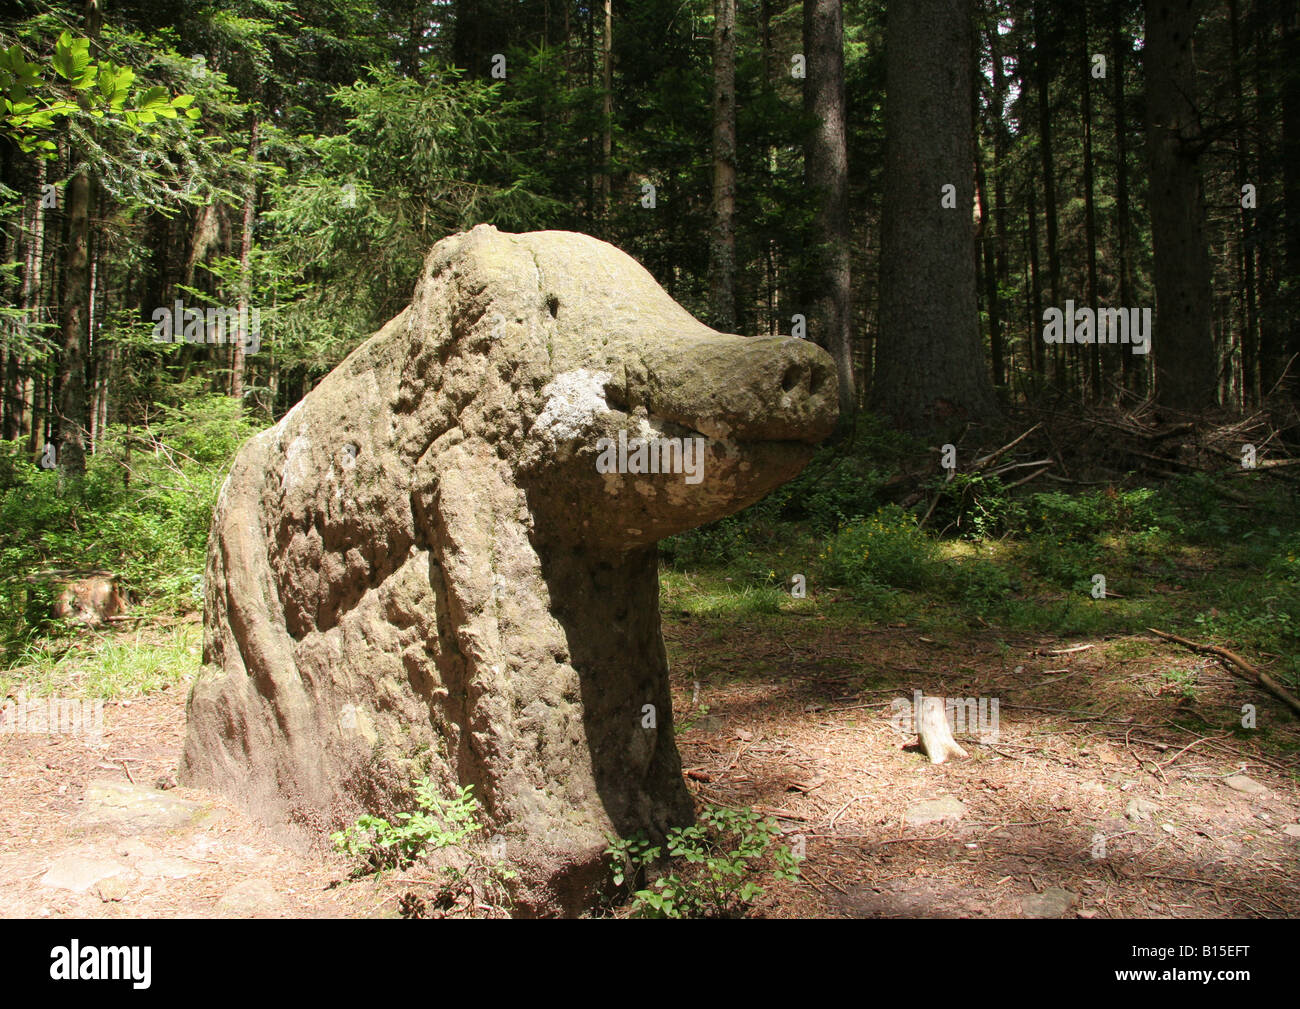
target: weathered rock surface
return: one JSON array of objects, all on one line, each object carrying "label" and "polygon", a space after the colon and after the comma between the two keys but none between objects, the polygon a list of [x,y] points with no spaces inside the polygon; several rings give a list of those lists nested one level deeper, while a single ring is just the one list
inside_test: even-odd
[{"label": "weathered rock surface", "polygon": [[152,788],[115,780],[92,780],[87,787],[84,804],[74,821],[74,828],[83,831],[105,830],[124,835],[137,834],[186,826],[212,813],[208,806],[180,798]]},{"label": "weathered rock surface", "polygon": [[127,867],[113,860],[87,856],[67,855],[54,862],[40,880],[42,885],[48,887],[83,892],[103,880],[120,875],[128,871]]},{"label": "weathered rock surface", "polygon": [[915,802],[909,805],[904,814],[904,821],[909,826],[921,826],[944,821],[959,821],[965,816],[966,806],[953,796],[945,795],[935,799]]},{"label": "weathered rock surface", "polygon": [[[267,821],[298,824],[316,836],[366,810],[382,814],[412,807],[411,780],[428,773],[446,789],[471,783],[520,878],[520,906],[541,913],[577,910],[599,880],[606,832],[662,831],[693,816],[676,749],[658,607],[657,540],[741,509],[797,473],[836,421],[836,380],[831,357],[803,340],[718,334],[692,318],[635,261],[604,242],[564,231],[511,235],[482,226],[439,243],[428,257],[411,305],[344,361],[280,422],[241,449],[215,509],[205,584],[205,667],[191,694],[181,780],[239,797]],[[636,439],[698,439],[699,456],[656,454],[678,472],[637,472]],[[608,472],[623,437],[631,472]]]},{"label": "weathered rock surface", "polygon": [[1136,822],[1149,819],[1151,814],[1159,809],[1158,804],[1141,797],[1135,797],[1129,801],[1125,808],[1125,816],[1128,820]]},{"label": "weathered rock surface", "polygon": [[1060,918],[1066,914],[1077,900],[1077,895],[1065,889],[1053,886],[1046,889],[1041,893],[1027,894],[1021,897],[1022,914],[1030,918]]},{"label": "weathered rock surface", "polygon": [[1229,788],[1240,793],[1251,795],[1267,794],[1268,789],[1257,781],[1243,774],[1238,774],[1223,779],[1223,783]]}]

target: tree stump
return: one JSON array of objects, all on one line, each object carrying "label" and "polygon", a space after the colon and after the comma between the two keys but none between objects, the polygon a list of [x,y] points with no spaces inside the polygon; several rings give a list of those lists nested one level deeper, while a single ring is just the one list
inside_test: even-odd
[{"label": "tree stump", "polygon": [[916,716],[916,722],[920,745],[929,757],[932,764],[944,763],[950,756],[964,758],[969,755],[954,739],[947,716],[945,697],[922,697],[919,711]]}]

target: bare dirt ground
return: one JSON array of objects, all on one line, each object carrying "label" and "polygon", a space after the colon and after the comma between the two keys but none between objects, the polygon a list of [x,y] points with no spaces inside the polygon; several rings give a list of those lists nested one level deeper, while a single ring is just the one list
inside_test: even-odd
[{"label": "bare dirt ground", "polygon": [[[999,648],[991,631],[975,630],[946,643],[904,628],[837,628],[807,616],[783,633],[718,644],[707,621],[679,620],[666,629],[674,673],[674,708],[691,726],[677,737],[689,783],[703,802],[763,808],[777,817],[791,842],[804,837],[804,883],[774,885],[758,908],[769,916],[920,917],[1290,917],[1300,914],[1297,724],[1287,709],[1202,656],[1135,639],[1081,643],[1001,634],[1010,651]],[[891,722],[890,702],[915,690],[939,696],[1000,698],[998,739],[989,745],[958,735],[971,757],[933,766]],[[1239,725],[1243,703],[1256,704],[1259,729],[1240,738],[1229,728],[1179,729],[1193,711],[1216,725]],[[961,818],[909,823],[943,811],[919,804],[948,797]],[[1196,683],[1194,703],[1169,681],[1172,669]]]},{"label": "bare dirt ground", "polygon": [[[788,841],[805,849],[804,881],[770,885],[754,912],[767,917],[1291,917],[1300,914],[1300,783],[1300,728],[1287,710],[1206,658],[1151,639],[1069,642],[1046,637],[1016,637],[979,629],[945,642],[904,627],[844,627],[808,616],[738,636],[734,624],[670,615],[666,620],[679,745],[689,786],[701,803],[759,807],[779,819]],[[171,786],[184,728],[186,684],[142,698],[105,704],[103,740],[54,735],[0,735],[0,914],[12,917],[348,917],[396,915],[403,895],[422,886],[419,871],[351,881],[344,860],[286,849],[225,799],[183,788],[167,787],[167,800],[187,800],[177,824],[88,822],[87,790],[93,781]],[[997,741],[958,735],[970,758],[933,766],[891,722],[890,702],[912,692],[1000,699]],[[1258,730],[1235,730],[1243,704],[1257,705]]]},{"label": "bare dirt ground", "polygon": [[85,824],[86,790],[93,780],[152,786],[172,783],[184,730],[186,686],[177,686],[142,699],[104,704],[104,732],[100,743],[76,735],[22,734],[0,735],[0,913],[12,917],[130,918],[143,917],[332,917],[383,913],[385,897],[369,885],[330,888],[347,872],[342,863],[305,857],[277,843],[226,799],[184,788],[169,788],[165,796],[202,804],[195,821],[171,828]]}]

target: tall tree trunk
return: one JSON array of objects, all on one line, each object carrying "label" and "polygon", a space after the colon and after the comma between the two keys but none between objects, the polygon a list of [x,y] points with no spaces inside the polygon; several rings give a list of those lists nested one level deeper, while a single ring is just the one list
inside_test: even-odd
[{"label": "tall tree trunk", "polygon": [[[1128,142],[1129,130],[1125,86],[1126,61],[1130,48],[1130,42],[1124,28],[1126,0],[1115,0],[1112,11],[1111,40],[1113,71],[1113,92],[1115,143],[1116,230],[1118,286],[1120,305],[1125,308],[1134,307],[1129,240],[1131,228],[1131,215],[1128,182]],[[1132,354],[1124,352],[1121,356],[1125,388],[1133,389],[1140,385],[1144,372],[1138,368]]]},{"label": "tall tree trunk", "polygon": [[[41,349],[33,353],[24,378],[24,397],[31,405],[27,435],[29,440],[29,453],[34,459],[42,452],[50,434],[50,374],[56,358],[51,352],[54,348],[54,337],[42,327],[40,331],[32,334],[33,344]],[[44,239],[34,277],[33,303],[36,311],[35,320],[43,323],[54,313],[51,307],[57,303],[57,288],[55,278],[58,271],[49,235],[49,227],[43,216],[41,228]]]},{"label": "tall tree trunk", "polygon": [[[1083,139],[1083,166],[1085,213],[1085,241],[1088,259],[1087,280],[1087,301],[1095,316],[1098,306],[1097,263],[1097,247],[1095,217],[1095,192],[1092,137],[1091,60],[1087,6],[1085,1],[1079,5],[1080,17],[1080,42],[1081,58],[1079,66],[1082,81],[1081,112]],[[1101,345],[1095,342],[1089,349],[1091,396],[1094,402],[1101,398],[1102,382]]]},{"label": "tall tree trunk", "polygon": [[[979,337],[973,221],[973,147],[971,107],[972,0],[889,0],[887,9],[884,189],[882,208],[880,329],[872,396],[877,409],[901,427],[918,432],[943,430],[964,419],[981,421],[996,416],[994,396]],[[955,186],[955,207],[940,206],[944,186]]]},{"label": "tall tree trunk", "polygon": [[[1256,6],[1254,19],[1254,58],[1256,82],[1255,116],[1257,127],[1257,160],[1262,172],[1258,181],[1258,219],[1263,222],[1276,222],[1280,216],[1275,201],[1276,181],[1271,178],[1276,161],[1273,140],[1275,133],[1275,90],[1271,70],[1271,56],[1274,39],[1274,20]],[[1279,309],[1276,226],[1270,223],[1258,228],[1256,248],[1260,320],[1259,366],[1261,393],[1268,396],[1282,376],[1283,358],[1282,326]]]},{"label": "tall tree trunk", "polygon": [[[587,229],[594,232],[599,229],[598,219],[600,215],[597,206],[597,187],[596,180],[598,169],[596,164],[595,137],[589,134],[584,145],[587,157],[585,178],[587,202],[585,212]],[[595,78],[595,13],[589,3],[585,12],[586,50],[586,64],[587,84],[589,89],[594,88]]]},{"label": "tall tree trunk", "polygon": [[[5,365],[23,337],[21,318],[12,317],[7,320],[0,320],[0,439],[16,423],[15,404],[8,394],[8,386],[5,380]],[[32,212],[39,213],[39,202],[33,209],[33,200],[19,200],[16,229],[11,219],[5,223],[10,224],[0,233],[0,262],[17,263],[20,248],[25,252]],[[5,302],[18,306],[21,302],[22,274],[7,272],[0,276],[0,295]],[[13,156],[17,153],[12,144],[2,144],[0,148],[0,183],[12,191],[18,181],[14,176]]]},{"label": "tall tree trunk", "polygon": [[249,157],[249,176],[245,186],[240,249],[240,283],[238,309],[240,323],[238,336],[232,348],[231,374],[229,388],[231,398],[242,404],[244,395],[244,370],[248,335],[244,330],[245,321],[250,319],[252,286],[251,255],[257,196],[256,174],[260,139],[258,117],[254,112],[250,132]]},{"label": "tall tree trunk", "polygon": [[[1051,122],[1050,97],[1051,69],[1054,59],[1048,43],[1048,28],[1041,2],[1034,0],[1032,11],[1034,34],[1034,60],[1038,107],[1038,121],[1044,192],[1044,213],[1048,259],[1048,286],[1052,306],[1061,308],[1057,208]],[[1060,345],[1053,345],[1053,382],[1059,388],[1064,388],[1063,360]]]},{"label": "tall tree trunk", "polygon": [[88,424],[90,452],[94,453],[100,437],[98,425],[100,385],[102,377],[101,368],[101,357],[96,330],[96,303],[99,296],[100,276],[99,267],[100,263],[99,244],[92,235],[89,252],[90,261],[87,328],[89,335],[87,346],[89,399],[88,404]]},{"label": "tall tree trunk", "polygon": [[29,438],[29,454],[37,458],[43,453],[45,445],[51,433],[49,420],[50,384],[47,369],[42,365],[32,378],[32,420]]},{"label": "tall tree trunk", "polygon": [[1258,404],[1260,392],[1257,360],[1258,344],[1258,325],[1256,299],[1253,223],[1256,210],[1241,207],[1240,188],[1247,183],[1259,184],[1250,172],[1249,141],[1246,130],[1241,64],[1240,27],[1238,0],[1228,0],[1230,27],[1232,91],[1235,124],[1233,140],[1236,153],[1236,189],[1240,220],[1239,250],[1236,260],[1239,276],[1239,295],[1241,302],[1241,358],[1243,406]]},{"label": "tall tree trunk", "polygon": [[[761,331],[769,335],[777,335],[782,327],[780,321],[780,245],[775,235],[769,235],[764,243],[764,279],[766,316]],[[762,88],[764,104],[770,101],[773,91],[771,18],[772,14],[772,0],[761,0],[759,10],[759,36],[762,64]],[[778,149],[774,142],[768,141],[766,163],[768,177],[765,184],[774,191],[779,187],[776,178]]]},{"label": "tall tree trunk", "polygon": [[[995,290],[1001,298],[1001,292],[1009,286],[1009,257],[1006,197],[1006,157],[1009,144],[1009,133],[1006,122],[1006,82],[996,18],[988,33],[992,73],[994,115],[992,120],[993,136],[993,207],[992,220],[996,229]],[[995,382],[1008,382],[1008,377],[995,371]],[[999,331],[1006,333],[1006,341],[1010,339],[1010,322]],[[998,308],[1000,319],[1002,314],[1000,303]]]},{"label": "tall tree trunk", "polygon": [[713,65],[714,82],[713,99],[713,170],[712,225],[710,235],[710,304],[713,326],[728,333],[735,329],[735,228],[736,170],[735,45],[735,0],[714,0]]},{"label": "tall tree trunk", "polygon": [[[73,173],[66,186],[67,243],[65,248],[60,305],[62,357],[60,362],[57,436],[59,469],[66,475],[79,475],[85,472],[86,436],[89,425],[86,390],[86,364],[89,340],[89,249],[91,181],[79,149],[73,144],[69,153]],[[86,0],[85,11],[87,37],[93,39],[98,37],[101,15],[98,0]]]},{"label": "tall tree trunk", "polygon": [[[998,291],[994,246],[991,234],[991,216],[987,191],[987,180],[982,156],[977,150],[975,160],[977,202],[979,210],[979,220],[976,231],[977,246],[982,252],[982,271],[977,257],[977,270],[983,283],[986,306],[989,320],[990,348],[993,382],[1000,396],[1005,394],[1006,373]],[[978,115],[978,103],[973,110]]]},{"label": "tall tree trunk", "polygon": [[[35,339],[33,334],[35,325],[40,322],[41,308],[42,274],[44,255],[46,211],[39,197],[31,202],[30,228],[24,235],[24,268],[21,296],[23,343],[29,346]],[[30,430],[31,420],[30,413],[25,413],[28,379],[24,377],[19,354],[12,346],[6,363],[5,382],[5,395],[11,404],[6,413],[5,439],[17,439]],[[36,194],[42,194],[46,176],[46,163],[40,158],[36,167]]]},{"label": "tall tree trunk", "polygon": [[[63,263],[60,311],[61,353],[58,382],[59,394],[56,434],[59,467],[66,475],[84,474],[88,423],[86,387],[86,365],[88,344],[89,258],[88,254],[90,186],[87,167],[82,165],[69,180],[66,187],[67,236]],[[79,160],[74,149],[73,158]]]},{"label": "tall tree trunk", "polygon": [[1196,22],[1193,0],[1146,0],[1145,68],[1150,199],[1157,301],[1153,342],[1157,371],[1157,397],[1162,406],[1181,411],[1196,411],[1215,406],[1217,381],[1211,325],[1212,311],[1211,281],[1199,160],[1202,144],[1194,95],[1193,35]]},{"label": "tall tree trunk", "polygon": [[[1027,238],[1030,280],[1030,314],[1028,331],[1030,365],[1036,376],[1035,389],[1041,384],[1037,380],[1045,374],[1046,345],[1041,340],[1043,309],[1037,203],[1037,182],[1032,173],[1026,173],[1024,191],[1026,204]],[[1030,61],[1023,35],[1017,42],[1017,68],[1020,82],[1019,117],[1022,122],[1027,118],[1029,106],[1027,97],[1031,83],[1028,71]]]},{"label": "tall tree trunk", "polygon": [[1296,289],[1296,278],[1300,278],[1300,4],[1295,0],[1283,0],[1279,5],[1282,39],[1281,57],[1284,69],[1282,93],[1282,124],[1281,139],[1283,198],[1285,209],[1284,245],[1286,274],[1291,280],[1285,288],[1286,347],[1285,351],[1286,383],[1296,398],[1300,400],[1300,293]]},{"label": "tall tree trunk", "polygon": [[1036,201],[1036,183],[1032,177],[1026,180],[1028,234],[1027,239],[1029,250],[1031,293],[1031,314],[1029,322],[1029,336],[1031,365],[1036,375],[1041,377],[1045,370],[1045,356],[1046,346],[1041,342],[1039,329],[1042,325],[1043,311],[1039,256],[1039,246]]},{"label": "tall tree trunk", "polygon": [[813,124],[806,141],[805,170],[809,186],[819,197],[815,227],[819,245],[817,294],[813,307],[813,335],[816,342],[830,352],[837,365],[841,428],[851,427],[856,409],[856,395],[853,371],[851,260],[843,50],[842,0],[804,0],[803,42],[807,61],[807,76],[804,86],[804,107]]},{"label": "tall tree trunk", "polygon": [[612,65],[612,0],[604,0],[604,28],[602,42],[602,164],[599,187],[602,217],[608,232],[609,223],[611,188],[613,116]]}]

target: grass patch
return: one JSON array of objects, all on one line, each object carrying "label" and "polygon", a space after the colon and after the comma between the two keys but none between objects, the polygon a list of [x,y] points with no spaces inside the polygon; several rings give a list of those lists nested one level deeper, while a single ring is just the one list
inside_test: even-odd
[{"label": "grass patch", "polygon": [[20,689],[30,697],[55,695],[107,700],[141,696],[169,687],[197,672],[201,659],[201,629],[197,623],[180,623],[159,636],[156,629],[148,640],[140,634],[84,634],[69,637],[37,639],[21,652],[14,666],[0,673],[0,696]]}]

